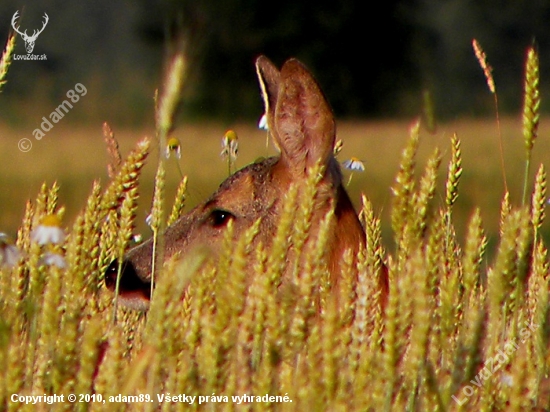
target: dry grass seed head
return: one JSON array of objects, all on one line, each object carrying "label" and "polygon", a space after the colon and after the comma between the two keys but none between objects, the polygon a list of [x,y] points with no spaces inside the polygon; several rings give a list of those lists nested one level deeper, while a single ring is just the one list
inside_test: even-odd
[{"label": "dry grass seed head", "polygon": [[118,172],[121,166],[122,162],[118,141],[116,139],[113,131],[107,122],[103,122],[103,130],[104,140],[106,144],[107,152],[109,159],[108,166],[107,164],[108,175],[110,179],[114,178]]},{"label": "dry grass seed head", "polygon": [[492,74],[492,68],[487,62],[486,55],[478,41],[475,39],[473,39],[472,44],[476,57],[484,73],[488,87],[491,93],[494,94],[496,93],[495,83]]}]

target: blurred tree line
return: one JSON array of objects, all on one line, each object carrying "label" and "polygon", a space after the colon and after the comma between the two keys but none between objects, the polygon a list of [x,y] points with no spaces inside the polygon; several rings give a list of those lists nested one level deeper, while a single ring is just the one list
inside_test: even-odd
[{"label": "blurred tree line", "polygon": [[[66,92],[78,82],[86,86],[89,93],[82,101],[83,110],[71,117],[78,120],[124,122],[137,125],[153,120],[153,97],[171,40],[183,37],[190,67],[183,113],[194,118],[247,119],[259,118],[262,108],[255,76],[254,59],[264,53],[280,66],[288,57],[297,57],[309,66],[320,82],[338,117],[384,117],[417,115],[422,109],[422,95],[429,90],[439,117],[492,114],[494,109],[482,72],[472,52],[471,40],[476,37],[483,47],[492,66],[502,112],[516,112],[521,107],[523,64],[526,47],[534,42],[539,49],[541,60],[541,85],[543,96],[548,95],[550,36],[550,2],[546,0],[395,0],[372,4],[358,0],[310,1],[281,0],[275,3],[252,0],[101,0],[93,2],[58,0],[38,0],[28,3],[18,0],[5,0],[0,3],[0,36],[6,40],[15,10],[20,10],[19,24],[30,33],[41,26],[43,13],[49,13],[49,24],[36,40],[34,54],[47,54],[46,61],[14,61],[0,103],[1,119],[15,123],[28,121],[29,116],[40,118],[63,99]],[[16,53],[25,54],[23,42],[18,35]]]}]

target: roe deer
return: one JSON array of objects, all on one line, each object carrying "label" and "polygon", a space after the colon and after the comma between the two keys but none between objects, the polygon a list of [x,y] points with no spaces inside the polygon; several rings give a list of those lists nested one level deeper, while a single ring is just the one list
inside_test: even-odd
[{"label": "roe deer", "polygon": [[[166,259],[179,252],[183,256],[199,246],[206,245],[211,248],[214,254],[221,249],[224,227],[232,219],[235,236],[239,235],[261,217],[259,233],[255,240],[269,246],[275,234],[282,207],[283,199],[291,184],[305,183],[308,169],[319,162],[325,167],[317,194],[311,229],[314,233],[319,223],[331,207],[335,208],[334,223],[330,229],[327,256],[328,265],[333,286],[337,284],[341,271],[341,260],[344,250],[349,249],[356,253],[365,243],[365,234],[343,185],[339,166],[333,154],[336,133],[334,116],[320,88],[305,66],[295,59],[288,60],[279,71],[266,57],[260,56],[255,63],[265,105],[269,132],[280,151],[280,156],[266,159],[243,168],[225,180],[210,198],[166,229],[164,236]],[[147,309],[149,300],[153,244],[151,239],[129,251],[126,257],[119,290],[121,301],[128,306],[142,310]],[[116,282],[117,263],[113,261],[106,274],[106,284],[112,291]],[[388,287],[384,272],[381,282],[382,296]]]}]

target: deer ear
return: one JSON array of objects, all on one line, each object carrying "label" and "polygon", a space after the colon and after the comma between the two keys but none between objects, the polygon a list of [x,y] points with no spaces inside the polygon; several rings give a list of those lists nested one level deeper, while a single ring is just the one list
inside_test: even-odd
[{"label": "deer ear", "polygon": [[259,56],[256,61],[256,69],[262,95],[264,101],[265,111],[267,117],[268,127],[269,130],[273,130],[273,120],[277,99],[280,77],[279,71],[273,63],[269,59],[264,56]]},{"label": "deer ear", "polygon": [[293,174],[303,175],[307,169],[319,161],[327,167],[333,158],[333,150],[336,131],[333,113],[319,86],[311,74],[304,65],[297,60],[291,59],[284,64],[281,70],[273,123],[273,136],[281,150],[281,159]]}]

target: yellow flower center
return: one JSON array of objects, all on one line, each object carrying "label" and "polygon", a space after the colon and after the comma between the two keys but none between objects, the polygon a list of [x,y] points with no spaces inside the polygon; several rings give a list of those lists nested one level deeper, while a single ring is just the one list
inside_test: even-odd
[{"label": "yellow flower center", "polygon": [[237,133],[232,130],[227,130],[224,136],[228,141],[229,142],[239,139],[237,137]]},{"label": "yellow flower center", "polygon": [[180,147],[180,143],[179,139],[175,138],[176,137],[171,137],[168,141],[167,145],[169,150],[175,150],[179,148]]},{"label": "yellow flower center", "polygon": [[59,227],[61,226],[61,222],[57,215],[50,214],[43,217],[41,221],[41,225],[51,227]]}]

